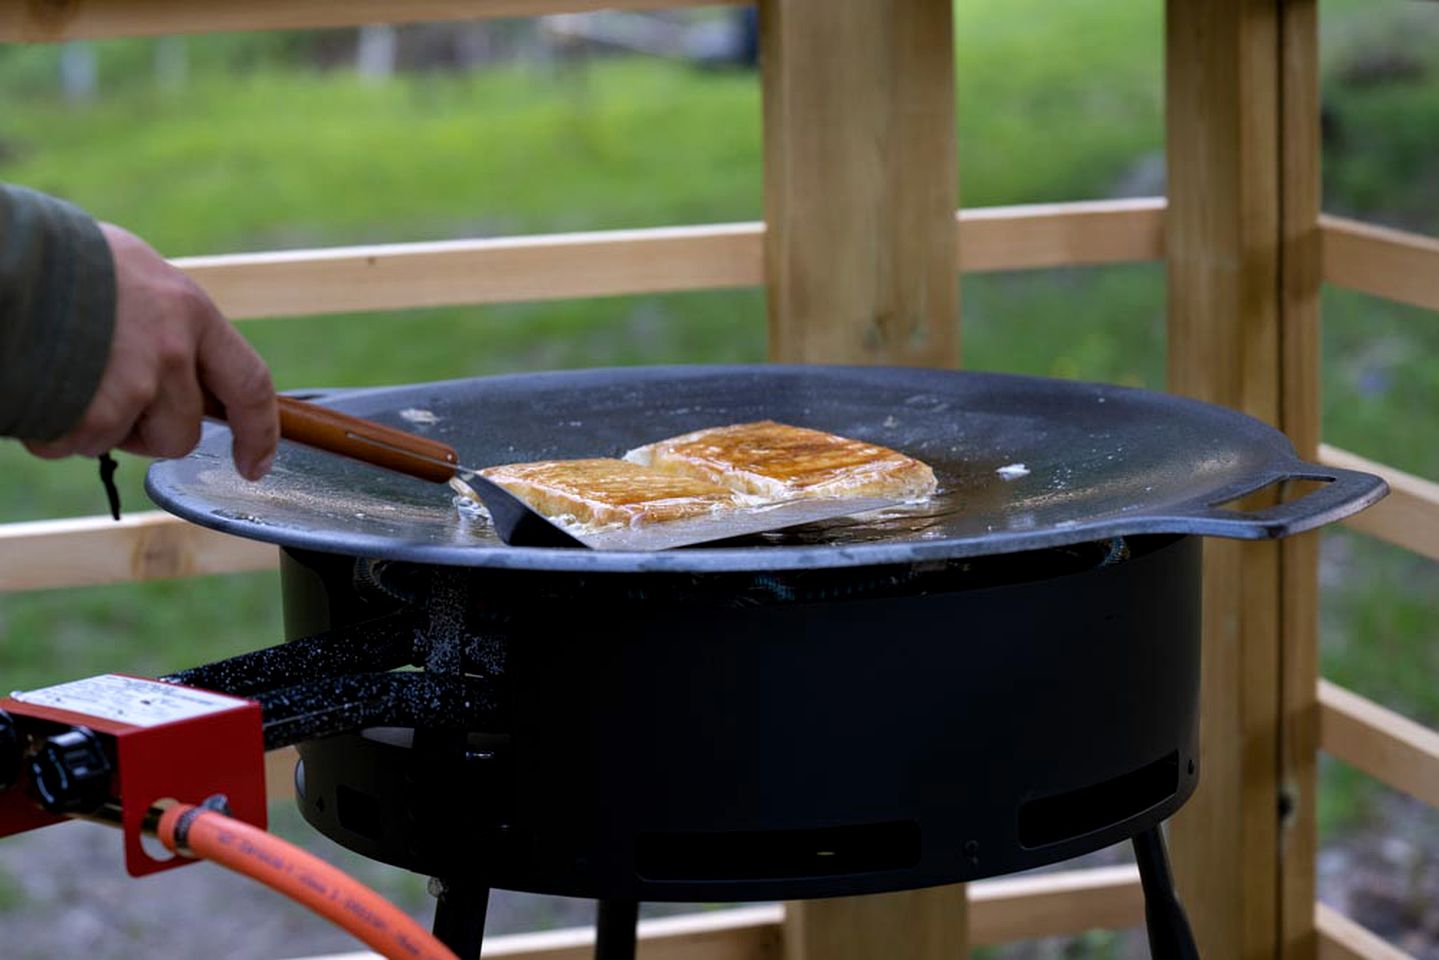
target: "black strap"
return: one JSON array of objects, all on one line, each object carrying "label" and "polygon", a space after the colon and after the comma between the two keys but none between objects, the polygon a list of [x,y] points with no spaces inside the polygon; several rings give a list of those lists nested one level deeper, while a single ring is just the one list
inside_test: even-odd
[{"label": "black strap", "polygon": [[119,491],[114,479],[114,475],[118,468],[118,464],[108,452],[102,454],[98,457],[100,478],[105,491],[112,517],[116,522],[121,519]]}]

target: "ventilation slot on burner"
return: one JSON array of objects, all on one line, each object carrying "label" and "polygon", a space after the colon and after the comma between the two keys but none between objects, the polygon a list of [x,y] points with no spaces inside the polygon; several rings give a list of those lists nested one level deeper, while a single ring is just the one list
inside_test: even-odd
[{"label": "ventilation slot on burner", "polygon": [[719,833],[652,833],[639,835],[636,846],[637,871],[644,879],[678,882],[730,882],[864,873],[914,867],[920,856],[920,829],[915,822],[884,823],[808,830]]},{"label": "ventilation slot on burner", "polygon": [[1172,797],[1178,788],[1178,753],[1174,752],[1151,764],[1109,780],[1072,791],[1028,801],[1020,807],[1018,832],[1020,845],[1027,848],[1037,848],[1078,837],[1129,819]]},{"label": "ventilation slot on burner", "polygon": [[384,821],[379,799],[344,785],[338,785],[336,792],[337,819],[343,829],[371,840],[381,839]]}]

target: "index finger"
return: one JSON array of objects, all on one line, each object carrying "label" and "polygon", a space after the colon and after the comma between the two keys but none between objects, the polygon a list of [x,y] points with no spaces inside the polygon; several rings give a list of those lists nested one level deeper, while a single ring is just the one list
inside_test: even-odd
[{"label": "index finger", "polygon": [[233,435],[233,457],[237,470],[249,480],[258,480],[268,472],[273,460],[279,437],[279,424],[275,394],[268,368],[260,357],[238,332],[217,313],[202,333],[197,350],[197,363],[201,384],[223,407]]}]

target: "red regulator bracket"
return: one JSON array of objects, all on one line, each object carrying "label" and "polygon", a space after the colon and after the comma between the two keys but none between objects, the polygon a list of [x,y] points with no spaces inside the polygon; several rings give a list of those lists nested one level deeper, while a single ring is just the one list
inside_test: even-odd
[{"label": "red regulator bracket", "polygon": [[[114,766],[108,795],[119,802],[127,873],[139,877],[193,862],[184,858],[157,860],[141,847],[141,829],[148,812],[157,802],[168,799],[197,804],[215,793],[227,796],[233,816],[263,829],[266,825],[262,712],[257,702],[138,677],[108,674],[27,692],[18,692],[0,702],[26,736],[38,740],[73,727],[84,727],[99,735]],[[42,809],[35,800],[36,786],[30,773],[24,773],[18,788],[0,793],[0,837],[43,826],[65,819]]]}]

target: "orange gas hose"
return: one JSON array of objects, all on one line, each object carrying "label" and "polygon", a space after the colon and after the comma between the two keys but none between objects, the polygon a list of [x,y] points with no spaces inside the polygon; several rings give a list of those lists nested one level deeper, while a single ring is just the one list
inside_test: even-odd
[{"label": "orange gas hose", "polygon": [[407,915],[372,890],[326,862],[265,831],[215,811],[177,803],[165,810],[158,821],[157,835],[166,848],[178,854],[207,859],[256,880],[334,922],[389,960],[457,960],[457,956]]}]

